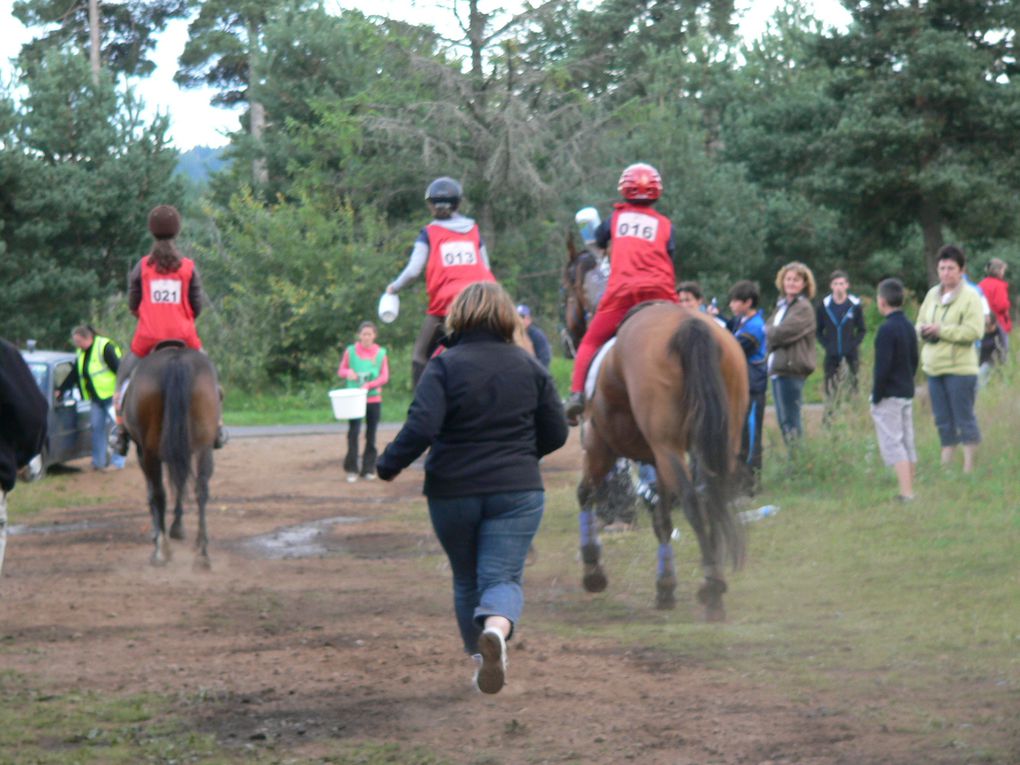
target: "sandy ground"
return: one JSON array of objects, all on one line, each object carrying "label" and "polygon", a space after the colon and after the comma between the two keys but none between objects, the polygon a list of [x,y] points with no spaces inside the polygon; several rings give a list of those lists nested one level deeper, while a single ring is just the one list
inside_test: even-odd
[{"label": "sandy ground", "polygon": [[[170,694],[198,730],[210,732],[226,747],[269,747],[290,757],[321,757],[342,743],[389,742],[420,745],[454,763],[725,763],[778,764],[961,762],[952,751],[917,752],[914,740],[853,711],[854,699],[825,698],[807,689],[794,700],[737,673],[706,669],[695,656],[679,656],[592,639],[565,639],[525,624],[510,649],[510,682],[501,694],[488,698],[469,689],[470,663],[460,652],[452,615],[448,570],[428,526],[420,494],[421,470],[410,469],[394,483],[342,481],[340,438],[334,434],[236,440],[217,455],[210,514],[212,572],[193,572],[191,542],[174,542],[175,557],[166,568],[151,568],[143,478],[132,457],[125,472],[75,473],[81,507],[45,511],[14,531],[0,585],[0,662],[39,688],[119,694],[142,692]],[[577,569],[535,585],[542,593],[531,607],[555,610],[558,599],[583,602]],[[575,433],[570,445],[542,463],[550,482],[574,482],[580,459]],[[185,515],[189,541],[194,536],[195,516]],[[96,496],[113,498],[96,506],[87,499]]]}]

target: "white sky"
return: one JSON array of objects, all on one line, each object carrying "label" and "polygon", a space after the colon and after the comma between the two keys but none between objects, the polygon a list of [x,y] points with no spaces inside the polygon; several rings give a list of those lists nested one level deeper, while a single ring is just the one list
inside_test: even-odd
[{"label": "white sky", "polygon": [[[209,102],[214,92],[204,88],[182,90],[173,81],[177,60],[187,40],[187,21],[179,20],[171,23],[160,37],[153,59],[157,66],[152,76],[135,82],[134,86],[145,102],[149,113],[166,112],[171,116],[170,132],[177,149],[186,150],[198,145],[219,146],[227,143],[226,133],[238,128],[238,111],[212,107]],[[453,28],[451,0],[330,0],[335,7],[360,9],[367,14],[386,16],[416,23],[430,23],[437,27]],[[12,74],[9,60],[17,56],[22,44],[33,36],[11,13],[14,0],[0,0],[0,78],[6,83]],[[782,5],[783,0],[738,0],[737,7],[741,17],[741,33],[745,39],[754,39],[761,34],[776,8]],[[823,22],[842,27],[849,21],[849,15],[837,0],[808,0],[807,4]]]}]

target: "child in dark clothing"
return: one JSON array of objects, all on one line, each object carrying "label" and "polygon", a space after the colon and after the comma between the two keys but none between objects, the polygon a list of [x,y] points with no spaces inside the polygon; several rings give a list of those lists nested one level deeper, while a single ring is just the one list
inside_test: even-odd
[{"label": "child in dark clothing", "polygon": [[912,407],[914,392],[914,381],[919,361],[918,343],[914,325],[903,315],[904,287],[898,279],[886,279],[879,284],[877,294],[878,310],[886,318],[876,335],[873,387],[871,399],[871,412],[884,462],[895,469],[899,485],[899,500],[906,501],[913,500],[913,483],[917,460],[912,419]]}]

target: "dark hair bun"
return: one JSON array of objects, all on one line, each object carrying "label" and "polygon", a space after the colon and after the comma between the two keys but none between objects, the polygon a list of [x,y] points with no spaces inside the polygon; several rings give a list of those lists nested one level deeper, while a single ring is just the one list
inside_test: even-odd
[{"label": "dark hair bun", "polygon": [[148,227],[153,236],[158,240],[174,239],[178,234],[181,227],[181,218],[179,212],[171,205],[159,205],[150,212],[148,220]]}]

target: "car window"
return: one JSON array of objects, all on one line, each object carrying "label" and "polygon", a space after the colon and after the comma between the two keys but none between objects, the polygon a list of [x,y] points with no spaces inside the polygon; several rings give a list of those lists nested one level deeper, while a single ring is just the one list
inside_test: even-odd
[{"label": "car window", "polygon": [[59,390],[61,385],[63,384],[72,370],[72,364],[69,362],[62,362],[54,365],[54,391]]},{"label": "car window", "polygon": [[35,380],[41,391],[45,393],[46,383],[46,378],[48,370],[48,366],[44,363],[40,362],[31,362],[28,365],[31,372]]}]

